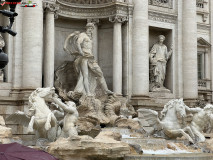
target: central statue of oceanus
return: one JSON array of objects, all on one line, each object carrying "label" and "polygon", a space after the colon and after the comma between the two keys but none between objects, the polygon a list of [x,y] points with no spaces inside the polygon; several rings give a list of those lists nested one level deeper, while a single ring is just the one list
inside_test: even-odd
[{"label": "central statue of oceanus", "polygon": [[97,62],[96,62],[92,53],[92,33],[94,28],[94,24],[89,22],[86,26],[86,32],[81,33],[77,31],[71,34],[66,38],[64,46],[64,50],[69,54],[73,56],[74,56],[75,60],[74,62],[75,68],[78,74],[78,81],[73,93],[79,93],[84,94],[88,96],[92,96],[95,95],[95,89],[97,85],[96,83],[98,82],[105,94],[113,94],[108,88],[102,72]]}]

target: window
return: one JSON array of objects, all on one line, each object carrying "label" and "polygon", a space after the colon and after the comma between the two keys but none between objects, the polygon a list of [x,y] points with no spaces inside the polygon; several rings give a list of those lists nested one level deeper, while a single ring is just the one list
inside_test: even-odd
[{"label": "window", "polygon": [[198,52],[198,79],[204,79],[205,68],[204,65],[205,65],[204,62],[204,53],[200,52]]}]

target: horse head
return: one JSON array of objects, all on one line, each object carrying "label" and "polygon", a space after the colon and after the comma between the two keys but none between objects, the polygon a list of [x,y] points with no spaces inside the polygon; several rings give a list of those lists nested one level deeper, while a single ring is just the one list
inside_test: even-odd
[{"label": "horse head", "polygon": [[171,100],[163,107],[165,108],[161,111],[161,115],[164,117],[166,114],[167,116],[167,112],[173,110],[171,111],[175,111],[173,112],[177,114],[175,115],[179,118],[187,116],[186,115],[186,109],[185,111],[186,106],[183,101],[183,99],[173,99],[175,100]]},{"label": "horse head", "polygon": [[188,107],[184,104],[183,99],[177,99],[174,104],[175,104],[176,114],[178,118],[182,118],[186,117],[186,107]]}]

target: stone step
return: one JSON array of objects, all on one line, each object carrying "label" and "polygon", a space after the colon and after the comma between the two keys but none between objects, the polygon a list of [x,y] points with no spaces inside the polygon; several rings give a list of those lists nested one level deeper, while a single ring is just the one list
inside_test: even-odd
[{"label": "stone step", "polygon": [[153,155],[155,154],[149,155],[129,155],[125,156],[124,160],[213,160],[213,154],[196,153],[191,153],[187,154],[177,154],[161,155]]}]

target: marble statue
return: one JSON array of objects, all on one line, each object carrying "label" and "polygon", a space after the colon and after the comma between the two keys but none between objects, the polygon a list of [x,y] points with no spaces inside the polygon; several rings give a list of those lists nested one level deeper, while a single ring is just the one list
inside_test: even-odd
[{"label": "marble statue", "polygon": [[77,31],[71,34],[66,38],[64,46],[64,50],[69,54],[74,56],[75,60],[74,64],[75,68],[78,73],[78,81],[73,93],[76,94],[85,94],[89,96],[95,95],[96,81],[98,82],[105,93],[106,94],[113,94],[108,88],[102,72],[101,69],[96,61],[95,62],[94,56],[92,52],[92,33],[94,28],[94,24],[92,23],[87,23],[86,28],[86,32],[81,33]]},{"label": "marble statue", "polygon": [[33,92],[31,94],[29,98],[29,109],[28,113],[24,111],[25,112],[18,111],[13,114],[10,115],[7,119],[8,121],[12,121],[23,125],[28,127],[27,129],[28,133],[32,133],[35,129],[36,133],[36,137],[39,138],[45,138],[51,140],[49,141],[53,141],[56,139],[57,135],[57,120],[53,113],[49,108],[46,103],[47,101],[51,102],[53,98],[55,98],[58,96],[55,94],[55,90],[52,86],[52,88],[48,87],[50,88],[38,88]]},{"label": "marble statue", "polygon": [[149,54],[150,64],[150,91],[156,91],[167,90],[164,86],[164,82],[166,74],[166,66],[167,62],[171,56],[173,51],[171,47],[171,49],[168,53],[167,48],[167,46],[163,44],[164,40],[165,40],[165,36],[164,35],[160,35],[158,36],[159,40],[158,43],[154,44]]},{"label": "marble statue", "polygon": [[79,114],[78,113],[78,112],[76,108],[76,104],[74,102],[70,101],[66,101],[66,104],[62,102],[59,98],[53,97],[53,102],[63,109],[65,113],[65,115],[63,119],[63,127],[60,135],[58,136],[61,137],[66,138],[74,136],[78,136],[78,133],[76,127],[76,123],[78,119]]},{"label": "marble statue", "polygon": [[205,138],[203,134],[202,133],[205,129],[212,128],[213,126],[213,105],[209,104],[207,104],[202,110],[194,115],[190,126],[192,130],[192,131],[195,135],[196,138],[196,142],[204,142],[205,140]]},{"label": "marble statue", "polygon": [[190,108],[184,104],[183,100],[181,99],[177,99],[169,101],[166,105],[165,105],[163,110],[161,112],[161,118],[159,117],[158,112],[155,111],[150,109],[139,109],[138,111],[142,113],[145,119],[149,124],[151,126],[153,126],[156,132],[155,135],[161,137],[169,139],[173,139],[179,137],[184,136],[189,142],[194,143],[195,134],[194,133],[191,128],[189,124],[186,123],[185,118],[187,117],[187,113],[190,114],[190,113],[194,114],[200,112],[202,108]]}]

